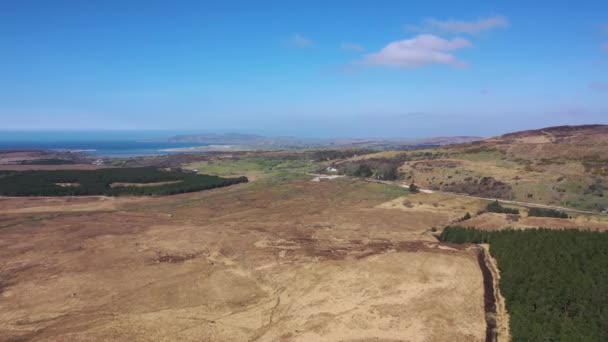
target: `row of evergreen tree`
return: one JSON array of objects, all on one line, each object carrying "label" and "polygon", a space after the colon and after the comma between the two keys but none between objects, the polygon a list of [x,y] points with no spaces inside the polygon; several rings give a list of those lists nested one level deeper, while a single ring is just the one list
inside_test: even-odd
[{"label": "row of evergreen tree", "polygon": [[[116,196],[123,195],[166,195],[205,190],[249,181],[246,177],[230,178],[198,174],[177,170],[166,171],[154,168],[108,168],[95,170],[72,170],[30,171],[3,173],[0,177],[0,195],[9,196],[43,196],[100,195]],[[147,183],[164,182],[177,181],[176,183],[148,186],[131,186],[111,187],[112,183],[120,182],[125,183]],[[76,186],[60,186],[61,183],[72,183]]]},{"label": "row of evergreen tree", "polygon": [[440,236],[441,241],[456,243],[490,243],[491,253],[497,260],[501,275],[500,288],[506,300],[507,308],[510,315],[512,341],[608,341],[608,232],[542,229],[487,231],[469,228],[455,227],[447,227]]},{"label": "row of evergreen tree", "polygon": [[488,212],[498,213],[511,214],[515,214],[515,215],[519,214],[519,210],[515,208],[504,207],[497,201],[495,201],[487,205],[486,210]]},{"label": "row of evergreen tree", "polygon": [[553,209],[543,208],[530,208],[528,212],[528,216],[545,217],[551,217],[567,219],[570,218],[568,214],[562,211]]}]

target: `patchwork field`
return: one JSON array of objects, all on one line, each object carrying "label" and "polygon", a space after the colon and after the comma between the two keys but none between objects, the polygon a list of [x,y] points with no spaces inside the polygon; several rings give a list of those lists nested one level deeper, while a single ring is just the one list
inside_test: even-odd
[{"label": "patchwork field", "polygon": [[2,199],[0,238],[0,340],[71,341],[236,341],[397,341],[484,341],[485,333],[483,281],[475,249],[441,244],[428,232],[432,226],[449,224],[450,216],[437,216],[384,208],[390,201],[408,195],[405,189],[343,178],[312,183],[311,177],[296,176],[285,179],[272,178],[203,192],[156,198],[40,198]]}]

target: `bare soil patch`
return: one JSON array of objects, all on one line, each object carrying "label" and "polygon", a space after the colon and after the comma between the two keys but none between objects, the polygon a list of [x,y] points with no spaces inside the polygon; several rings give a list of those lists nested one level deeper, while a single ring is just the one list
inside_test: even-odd
[{"label": "bare soil patch", "polygon": [[[487,206],[487,202],[479,199],[470,198],[440,193],[418,193],[418,194],[401,197],[382,204],[378,207],[390,209],[396,209],[427,216],[443,217],[442,221],[446,225],[461,218],[467,213],[474,214]],[[442,225],[438,221],[437,224]]]},{"label": "bare soil patch", "polygon": [[80,186],[80,183],[56,183],[54,184],[62,187],[75,187]]},{"label": "bare soil patch", "polygon": [[[493,315],[490,319],[493,323],[491,327],[494,330],[486,333],[486,341],[488,341],[488,334],[489,332],[492,339],[497,342],[507,342],[511,341],[510,330],[510,317],[506,307],[506,301],[500,290],[500,273],[496,259],[492,257],[489,244],[482,244],[481,247],[484,251],[484,259],[485,267],[492,282],[492,301],[494,302],[493,307],[494,310]],[[485,296],[488,296],[487,291]]]},{"label": "bare soil patch", "polygon": [[110,187],[114,188],[117,187],[127,187],[131,186],[138,187],[157,186],[170,184],[174,184],[182,182],[183,181],[179,180],[177,181],[165,181],[161,182],[141,183],[117,182],[112,183],[111,182]]}]

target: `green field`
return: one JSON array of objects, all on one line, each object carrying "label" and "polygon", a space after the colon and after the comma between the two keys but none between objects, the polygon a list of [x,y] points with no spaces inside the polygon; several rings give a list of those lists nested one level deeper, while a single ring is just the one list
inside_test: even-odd
[{"label": "green field", "polygon": [[220,160],[216,160],[208,162],[196,163],[188,165],[188,169],[196,169],[200,173],[222,176],[233,176],[246,174],[252,176],[266,176],[271,175],[275,176],[287,172],[313,172],[320,166],[311,160],[303,158],[285,158],[258,156],[253,157],[248,157],[240,159]]}]

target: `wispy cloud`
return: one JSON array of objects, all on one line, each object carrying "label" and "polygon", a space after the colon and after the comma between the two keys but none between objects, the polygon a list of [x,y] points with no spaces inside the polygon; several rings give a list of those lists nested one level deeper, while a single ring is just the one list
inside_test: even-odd
[{"label": "wispy cloud", "polygon": [[410,39],[392,42],[376,53],[372,53],[365,56],[362,62],[363,65],[386,66],[405,68],[413,68],[420,67],[431,64],[446,64],[458,67],[467,66],[464,62],[455,57],[450,51],[466,48],[472,45],[468,40],[461,38],[456,38],[449,40],[443,39],[434,35],[424,34]]},{"label": "wispy cloud", "polygon": [[592,82],[589,84],[589,88],[594,90],[601,91],[608,91],[608,83],[604,82]]},{"label": "wispy cloud", "polygon": [[298,48],[305,48],[312,47],[315,43],[310,39],[300,34],[294,34],[288,39],[287,44],[290,46]]},{"label": "wispy cloud", "polygon": [[363,46],[355,43],[343,42],[342,44],[341,42],[340,48],[345,51],[351,51],[360,52],[365,50]]},{"label": "wispy cloud", "polygon": [[608,42],[604,43],[600,45],[601,50],[607,53],[608,53]]},{"label": "wispy cloud", "polygon": [[477,20],[470,21],[456,20],[451,19],[447,20],[428,19],[421,25],[410,25],[406,26],[406,29],[416,32],[431,32],[440,31],[454,33],[460,33],[473,34],[497,28],[502,28],[510,26],[508,20],[502,16],[489,16],[491,17],[481,18]]}]

